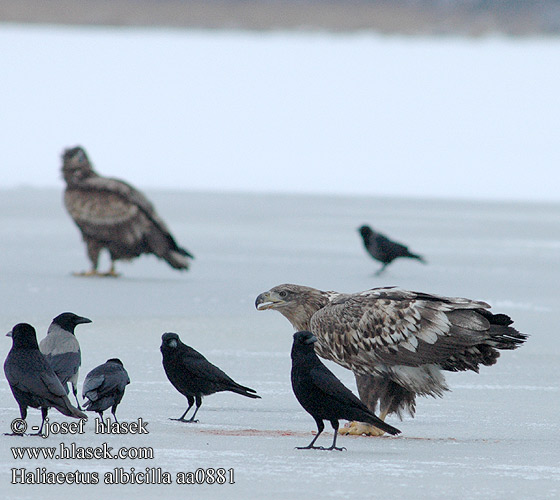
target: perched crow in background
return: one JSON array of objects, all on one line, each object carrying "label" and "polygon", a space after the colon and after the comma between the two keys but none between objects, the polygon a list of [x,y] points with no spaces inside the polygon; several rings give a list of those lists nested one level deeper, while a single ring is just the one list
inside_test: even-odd
[{"label": "perched crow in background", "polygon": [[82,392],[82,397],[89,399],[83,407],[88,411],[96,411],[103,421],[103,412],[110,407],[115,421],[117,421],[116,414],[116,409],[124,395],[126,386],[131,382],[121,360],[117,358],[111,358],[105,363],[96,367],[88,373],[84,381]]},{"label": "perched crow in background", "polygon": [[375,259],[381,262],[384,265],[377,271],[376,275],[380,275],[392,261],[399,257],[406,257],[416,259],[425,264],[423,257],[410,252],[407,247],[391,240],[384,235],[373,230],[368,225],[363,225],[358,230],[362,236],[364,245],[368,253]]},{"label": "perched crow in background", "polygon": [[50,364],[68,394],[68,381],[72,386],[72,390],[75,397],[78,409],[81,409],[78,399],[78,393],[77,386],[79,371],[81,364],[81,354],[79,342],[75,336],[74,330],[77,325],[85,323],[91,323],[90,319],[69,312],[65,312],[54,318],[48,330],[46,337],[41,340],[39,348],[42,353]]},{"label": "perched crow in background", "polygon": [[4,364],[4,371],[14,396],[20,408],[21,419],[26,420],[27,407],[40,408],[42,413],[42,422],[38,434],[40,435],[50,407],[54,407],[63,414],[71,417],[87,419],[87,415],[71,405],[66,391],[50,365],[41,353],[37,342],[35,329],[27,323],[21,323],[14,326],[12,331],[7,334],[12,337],[13,343],[12,347],[8,354]]},{"label": "perched crow in background", "polygon": [[309,331],[295,332],[291,354],[292,362],[291,378],[294,394],[304,409],[314,418],[318,428],[318,432],[309,445],[297,449],[326,449],[322,447],[315,447],[314,444],[324,429],[323,420],[329,420],[334,430],[334,436],[332,444],[327,450],[341,450],[345,448],[336,448],[336,442],[339,425],[339,419],[352,420],[369,423],[380,429],[393,435],[399,434],[401,431],[385,423],[375,415],[348,389],[340,381],[319,359],[314,350],[314,344],[318,339]]},{"label": "perched crow in background", "polygon": [[[151,203],[142,193],[123,181],[100,176],[94,171],[84,149],[79,146],[64,151],[62,173],[67,185],[64,196],[65,206],[79,228],[82,234],[92,266],[91,270],[80,275],[89,276],[117,276],[114,266],[115,261],[121,259],[129,260],[144,254],[153,254],[164,260],[172,267],[179,270],[188,269],[190,259],[195,258],[189,252],[178,246],[163,220],[159,217]],[[111,259],[111,269],[106,273],[97,272],[99,254],[104,247],[109,251]]]},{"label": "perched crow in background", "polygon": [[[161,350],[163,358],[163,366],[169,380],[176,389],[187,398],[189,406],[180,418],[174,419],[183,422],[196,422],[195,417],[202,403],[202,397],[224,391],[230,391],[251,398],[260,398],[253,389],[238,384],[225,373],[207,360],[204,356],[192,348],[182,343],[177,333],[163,333],[162,338]],[[196,408],[190,420],[185,420],[185,416],[193,405],[196,399]]]}]

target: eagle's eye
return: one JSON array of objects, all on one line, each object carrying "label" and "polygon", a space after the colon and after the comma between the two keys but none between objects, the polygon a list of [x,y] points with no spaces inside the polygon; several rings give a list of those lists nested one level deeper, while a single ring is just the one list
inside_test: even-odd
[{"label": "eagle's eye", "polygon": [[281,291],[280,290],[279,295],[281,298],[284,298],[289,294],[285,291]]}]

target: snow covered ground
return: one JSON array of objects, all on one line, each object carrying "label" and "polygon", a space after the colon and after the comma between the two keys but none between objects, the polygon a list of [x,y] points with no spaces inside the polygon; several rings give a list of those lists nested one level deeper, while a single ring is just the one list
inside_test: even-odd
[{"label": "snow covered ground", "polygon": [[[70,275],[89,266],[78,231],[62,208],[61,189],[20,188],[0,191],[0,324],[5,331],[21,320],[34,324],[41,339],[54,315],[67,310],[90,317],[94,323],[77,327],[83,358],[80,384],[89,370],[115,355],[123,360],[132,381],[117,412],[121,421],[148,421],[149,435],[107,436],[95,433],[92,417],[83,435],[21,438],[1,436],[0,483],[7,498],[151,498],[160,494],[198,498],[245,498],[525,499],[558,498],[560,491],[559,375],[560,347],[557,319],[560,296],[560,206],[556,204],[495,203],[354,197],[204,193],[156,191],[147,192],[181,244],[196,255],[192,270],[182,275],[151,256],[120,266],[120,279],[84,279]],[[532,335],[524,347],[504,353],[496,366],[473,373],[448,374],[451,391],[442,399],[420,399],[416,419],[389,420],[404,432],[397,438],[340,437],[338,442],[348,450],[340,453],[294,450],[310,441],[316,425],[294,398],[289,383],[291,327],[277,312],[256,312],[253,302],[257,294],[283,281],[342,291],[355,291],[385,285],[485,300],[496,310],[512,316],[518,329]],[[183,413],[186,401],[166,380],[159,351],[161,333],[172,330],[241,383],[257,389],[263,400],[252,400],[228,393],[206,397],[197,424],[188,425],[168,420]],[[153,447],[153,460],[81,460],[13,459],[12,446],[58,446],[61,442],[80,446]],[[356,227],[367,222],[426,256],[429,265],[397,260],[380,279],[372,275],[378,267],[363,251]],[[98,472],[101,481],[96,485],[11,485],[12,468],[61,472]],[[174,485],[104,485],[104,473],[120,468],[143,471],[148,467],[170,472]],[[233,484],[189,485],[175,484],[176,474],[201,468],[234,469]],[[0,431],[9,432],[10,423],[19,413],[6,380],[0,381]],[[351,373],[329,362],[334,372],[355,391]],[[39,425],[40,412],[30,409],[29,425]],[[54,422],[71,421],[53,410],[50,416]],[[4,338],[2,350],[7,355],[12,340]],[[329,443],[333,435],[326,431],[322,443]]]}]

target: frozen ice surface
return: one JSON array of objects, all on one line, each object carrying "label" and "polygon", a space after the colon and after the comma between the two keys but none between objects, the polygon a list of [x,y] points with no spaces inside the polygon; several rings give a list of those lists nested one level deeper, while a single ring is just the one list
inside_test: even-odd
[{"label": "frozen ice surface", "polygon": [[[159,494],[197,498],[270,498],[502,499],[555,498],[560,497],[559,348],[557,317],[560,300],[560,206],[556,204],[499,203],[405,200],[359,197],[201,193],[152,191],[147,193],[180,242],[197,256],[190,271],[180,274],[151,256],[118,265],[119,279],[85,279],[70,275],[89,267],[79,233],[62,207],[61,190],[13,189],[0,192],[0,323],[5,332],[22,320],[34,325],[42,339],[52,318],[66,309],[91,318],[94,323],[77,327],[83,358],[80,386],[87,372],[110,357],[121,357],[132,381],[117,412],[120,421],[147,420],[150,434],[114,436],[95,434],[92,414],[84,435],[20,438],[1,436],[0,477],[5,498],[152,498]],[[416,419],[389,420],[404,432],[397,438],[340,437],[341,453],[294,450],[310,441],[316,425],[294,398],[289,383],[291,327],[277,312],[256,312],[253,302],[258,293],[284,281],[349,292],[385,285],[489,301],[495,310],[511,315],[518,329],[532,335],[521,349],[503,353],[497,365],[474,373],[447,374],[451,391],[442,399],[419,399]],[[201,423],[188,425],[169,420],[182,414],[187,401],[168,383],[161,365],[160,336],[172,330],[242,384],[255,388],[263,400],[251,400],[228,392],[207,397],[198,415]],[[152,466],[172,474],[204,468],[234,469],[234,485],[103,485],[103,474],[117,468],[143,470]],[[15,460],[11,446],[58,446],[62,442],[81,446],[154,447],[153,460]],[[366,222],[427,257],[428,265],[396,260],[382,277],[373,276],[379,265],[366,255],[356,229]],[[100,485],[11,485],[12,468],[98,472]],[[0,385],[0,430],[8,433],[11,420],[20,415],[5,378]],[[329,367],[355,391],[351,372],[329,362]],[[29,410],[29,426],[40,424],[40,412]],[[71,421],[55,411],[50,412],[52,422]],[[320,442],[328,445],[333,433],[326,431]],[[12,342],[5,337],[3,351],[6,355]]]}]

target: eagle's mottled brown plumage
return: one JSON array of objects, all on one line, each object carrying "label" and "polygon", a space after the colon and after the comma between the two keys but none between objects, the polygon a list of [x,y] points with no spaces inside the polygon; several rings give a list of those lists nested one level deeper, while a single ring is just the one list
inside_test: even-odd
[{"label": "eagle's mottled brown plumage", "polygon": [[144,253],[153,254],[164,260],[175,269],[187,269],[192,255],[184,249],[178,246],[163,220],[158,216],[153,206],[143,194],[125,182],[115,179],[99,176],[93,169],[85,151],[79,146],[64,151],[62,173],[67,185],[64,196],[65,206],[80,230],[87,247],[88,256],[92,264],[92,270],[84,274],[93,275],[98,274],[97,269],[100,251],[105,248],[109,251],[112,264],[108,274],[114,275],[114,261],[121,259],[132,259]]},{"label": "eagle's mottled brown plumage", "polygon": [[391,288],[378,288],[352,294],[322,291],[301,285],[283,284],[259,295],[256,300],[258,310],[275,309],[285,316],[296,330],[310,330],[317,336],[316,351],[319,356],[336,362],[354,372],[361,399],[375,412],[378,401],[382,417],[394,412],[401,418],[404,409],[414,416],[416,395],[442,396],[447,387],[442,370],[454,371],[471,370],[478,372],[479,365],[493,366],[499,356],[498,349],[514,349],[524,342],[526,337],[511,326],[512,320],[504,314],[492,314],[487,310],[491,307],[484,302],[460,298],[451,298]]}]

